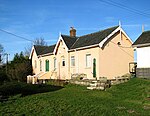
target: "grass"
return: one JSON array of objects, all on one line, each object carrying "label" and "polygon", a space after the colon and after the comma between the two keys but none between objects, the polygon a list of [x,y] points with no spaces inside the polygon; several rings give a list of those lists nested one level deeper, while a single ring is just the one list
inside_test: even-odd
[{"label": "grass", "polygon": [[92,116],[90,115],[97,116],[125,116],[129,115],[134,116],[140,115],[138,116],[149,116],[150,114],[150,80],[147,80],[135,78],[129,81],[129,82],[118,85],[113,86],[105,91],[101,91],[95,90],[94,91],[88,90],[84,86],[72,85],[68,84],[63,88],[57,89],[54,91],[47,92],[45,93],[41,93],[29,95],[20,98],[20,94],[16,94],[10,97],[9,97],[8,101],[2,102],[0,104],[0,115],[40,115],[40,116],[44,115],[61,116],[61,115],[68,116],[72,115],[79,116],[81,115],[86,116]]}]

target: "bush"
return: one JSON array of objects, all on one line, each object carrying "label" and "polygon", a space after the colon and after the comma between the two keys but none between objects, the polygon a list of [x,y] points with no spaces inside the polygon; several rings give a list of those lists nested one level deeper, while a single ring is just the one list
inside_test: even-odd
[{"label": "bush", "polygon": [[9,79],[5,72],[1,71],[0,72],[0,84],[2,84],[7,81],[9,81]]}]

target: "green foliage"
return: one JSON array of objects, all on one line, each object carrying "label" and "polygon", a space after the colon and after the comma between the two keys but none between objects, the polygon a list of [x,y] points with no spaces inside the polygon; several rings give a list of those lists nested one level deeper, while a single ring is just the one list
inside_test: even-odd
[{"label": "green foliage", "polygon": [[31,61],[27,58],[29,57],[24,56],[22,51],[19,55],[18,53],[16,54],[15,55],[13,60],[9,65],[8,63],[7,70],[7,74],[11,81],[12,80],[22,81],[26,82],[26,78],[27,76],[32,74],[32,68]]},{"label": "green foliage", "polygon": [[0,68],[0,84],[2,84],[7,81],[9,81],[9,79],[6,73],[3,69]]},{"label": "green foliage", "polygon": [[87,116],[131,116],[148,116],[150,113],[150,101],[148,98],[148,96],[150,92],[149,86],[150,84],[150,80],[146,80],[135,78],[134,78],[129,81],[125,83],[118,85],[113,86],[105,91],[93,90],[95,91],[88,90],[83,86],[67,84],[64,88],[57,91],[50,92],[37,94],[32,95],[24,97],[19,98],[21,97],[16,96],[9,98],[7,102],[0,103],[0,109],[1,115],[40,115],[61,116],[71,115],[80,116],[80,115]]}]

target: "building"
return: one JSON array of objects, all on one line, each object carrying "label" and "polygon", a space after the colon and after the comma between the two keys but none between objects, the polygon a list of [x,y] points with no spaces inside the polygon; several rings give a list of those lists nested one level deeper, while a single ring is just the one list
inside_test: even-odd
[{"label": "building", "polygon": [[117,77],[117,76],[121,76],[127,73],[129,73],[129,63],[134,61],[133,55],[132,42],[132,41],[121,27],[122,26],[116,26],[109,28],[93,33],[78,37],[76,35],[76,31],[72,26],[70,30],[70,35],[60,35],[58,40],[56,44],[51,46],[33,46],[31,51],[30,58],[32,61],[33,73],[36,74],[32,76],[28,76],[28,82],[30,82],[34,83],[38,80],[53,79],[58,79],[62,80],[71,79],[73,74],[85,74],[87,79],[90,79],[102,77],[107,77],[107,79],[111,79]]},{"label": "building", "polygon": [[137,63],[136,76],[140,78],[150,78],[150,31],[146,31],[142,33],[133,44],[133,47],[136,49],[137,53]]}]

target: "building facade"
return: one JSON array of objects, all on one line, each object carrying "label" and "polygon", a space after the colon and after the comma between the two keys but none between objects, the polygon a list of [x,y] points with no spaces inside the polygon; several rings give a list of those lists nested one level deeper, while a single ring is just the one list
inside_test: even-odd
[{"label": "building facade", "polygon": [[136,76],[140,78],[150,78],[150,31],[146,31],[142,33],[133,44],[133,47],[136,49],[137,53],[137,65]]},{"label": "building facade", "polygon": [[122,26],[116,26],[114,27],[108,28],[97,32],[78,37],[76,35],[76,30],[73,28],[70,29],[70,35],[60,35],[58,40],[56,44],[51,46],[33,46],[30,56],[30,58],[32,61],[33,73],[35,74],[32,76],[28,76],[28,82],[31,80],[33,83],[39,80],[51,79],[68,80],[72,78],[72,75],[77,74],[85,74],[87,79],[90,79],[102,77],[107,77],[107,79],[112,79],[118,76],[121,76],[127,73],[129,73],[129,63],[134,61],[133,54],[132,42],[131,40],[121,27]]}]

